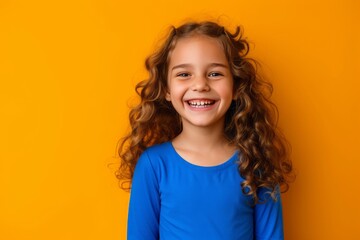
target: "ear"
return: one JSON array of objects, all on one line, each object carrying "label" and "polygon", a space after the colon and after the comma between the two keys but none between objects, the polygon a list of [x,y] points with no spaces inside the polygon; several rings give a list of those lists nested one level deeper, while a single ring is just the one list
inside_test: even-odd
[{"label": "ear", "polygon": [[171,96],[169,91],[167,90],[165,97],[165,98],[167,101],[171,101]]},{"label": "ear", "polygon": [[238,99],[237,94],[237,90],[234,85],[233,87],[232,100],[235,101]]}]

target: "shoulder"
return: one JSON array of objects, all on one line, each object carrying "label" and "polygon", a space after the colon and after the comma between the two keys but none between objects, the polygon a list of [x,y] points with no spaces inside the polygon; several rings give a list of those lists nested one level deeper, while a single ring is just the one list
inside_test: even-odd
[{"label": "shoulder", "polygon": [[145,167],[151,167],[155,170],[153,171],[158,171],[160,166],[166,164],[167,164],[168,160],[172,155],[172,147],[170,142],[163,142],[165,143],[157,144],[147,148],[141,155],[136,165],[136,168]]},{"label": "shoulder", "polygon": [[273,189],[265,187],[259,187],[257,190],[257,192],[259,199],[260,202],[265,202],[269,201],[276,202],[279,200],[281,201],[281,193],[280,186],[278,185],[274,188],[276,189]]},{"label": "shoulder", "polygon": [[158,144],[149,147],[143,152],[149,155],[162,155],[162,153],[171,151],[171,142],[166,142]]},{"label": "shoulder", "polygon": [[171,154],[172,147],[170,142],[163,142],[165,143],[157,144],[147,148],[141,155],[139,161],[143,158],[147,158],[151,161],[156,161],[167,156],[169,156],[169,154]]}]

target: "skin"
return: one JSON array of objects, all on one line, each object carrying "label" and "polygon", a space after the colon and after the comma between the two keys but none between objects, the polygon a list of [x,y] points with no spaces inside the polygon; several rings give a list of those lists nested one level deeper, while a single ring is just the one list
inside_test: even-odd
[{"label": "skin", "polygon": [[168,73],[168,91],[166,95],[166,99],[171,102],[174,107],[181,117],[183,126],[183,130],[172,142],[177,152],[187,161],[193,164],[203,166],[213,166],[218,165],[226,161],[234,154],[235,148],[229,144],[224,135],[224,129],[225,115],[233,99],[233,81],[228,62],[221,44],[217,39],[201,35],[196,35],[190,37],[179,39],[170,57]]}]

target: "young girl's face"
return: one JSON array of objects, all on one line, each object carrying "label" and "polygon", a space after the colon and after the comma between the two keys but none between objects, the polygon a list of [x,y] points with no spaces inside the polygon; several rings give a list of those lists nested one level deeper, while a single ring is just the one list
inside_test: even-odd
[{"label": "young girl's face", "polygon": [[223,127],[226,112],[229,108],[233,98],[233,80],[224,50],[219,40],[203,35],[195,35],[195,36],[179,39],[176,44],[170,56],[168,75],[168,91],[165,98],[173,103],[172,104],[181,117],[184,129],[188,125],[203,127],[216,126]]}]

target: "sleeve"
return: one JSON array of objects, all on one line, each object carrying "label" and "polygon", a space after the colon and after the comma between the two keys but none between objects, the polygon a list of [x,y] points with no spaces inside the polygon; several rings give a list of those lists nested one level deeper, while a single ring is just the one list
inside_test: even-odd
[{"label": "sleeve", "polygon": [[258,240],[284,240],[283,226],[282,205],[281,201],[280,188],[277,188],[277,193],[276,200],[273,200],[270,195],[269,190],[265,188],[259,190],[259,201],[265,201],[264,203],[260,203],[255,205],[254,209],[255,239]]},{"label": "sleeve", "polygon": [[157,178],[153,167],[146,151],[140,157],[136,166],[135,169],[132,181],[132,186],[130,195],[129,210],[128,215],[127,238],[129,240],[159,240],[159,221],[160,203],[158,179]]}]

